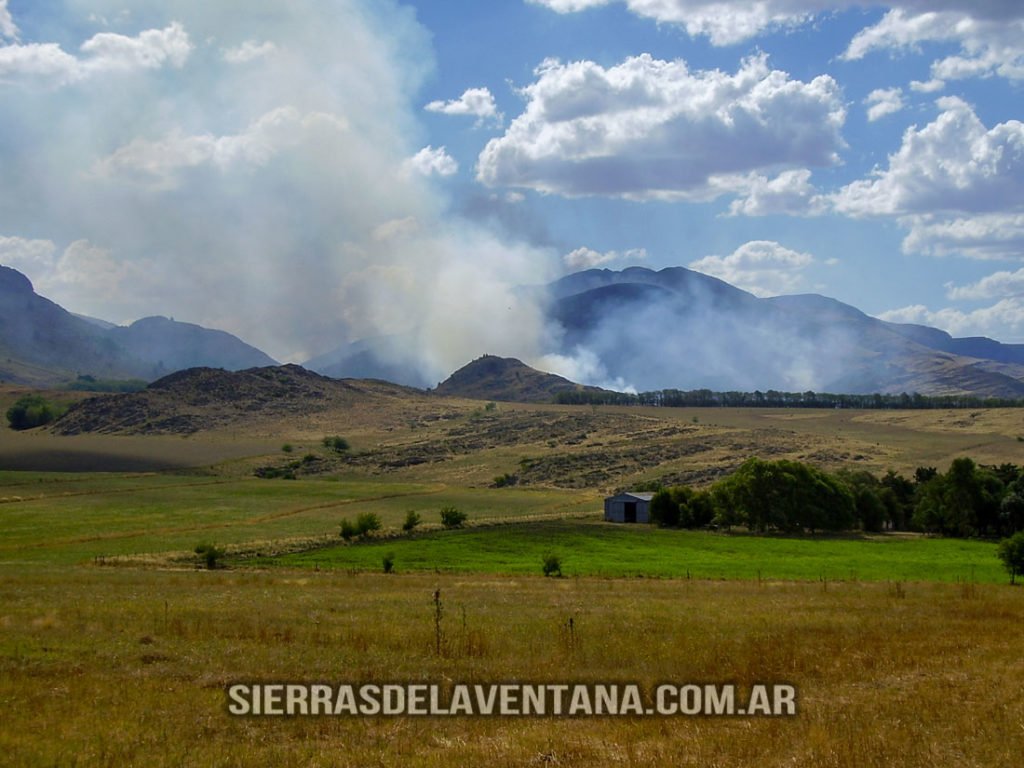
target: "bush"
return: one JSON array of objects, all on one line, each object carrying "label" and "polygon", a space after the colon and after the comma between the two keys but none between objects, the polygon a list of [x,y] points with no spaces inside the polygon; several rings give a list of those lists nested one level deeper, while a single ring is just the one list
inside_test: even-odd
[{"label": "bush", "polygon": [[348,541],[355,537],[359,532],[356,526],[348,519],[346,518],[341,521],[340,531],[340,535],[344,540]]},{"label": "bush", "polygon": [[294,449],[291,443],[286,443],[282,445],[281,450],[285,453],[292,453]]},{"label": "bush", "polygon": [[223,550],[210,543],[202,543],[195,548],[194,553],[200,556],[205,565],[208,570],[216,569],[219,565],[219,560],[226,554]]},{"label": "bush", "polygon": [[406,532],[410,532],[420,524],[421,520],[421,516],[414,510],[408,510],[404,523],[403,522],[402,530]]},{"label": "bush", "polygon": [[1024,531],[1019,531],[1012,536],[1001,541],[997,549],[998,556],[1011,576],[1011,584],[1015,583],[1016,575],[1024,576]]},{"label": "bush", "polygon": [[40,395],[25,395],[7,410],[6,415],[12,429],[19,430],[25,430],[49,424],[63,414],[64,409],[48,401]]},{"label": "bush", "polygon": [[388,553],[383,556],[382,561],[383,573],[388,574],[393,573],[394,567],[394,563],[395,557],[393,553]]},{"label": "bush", "polygon": [[370,512],[359,514],[356,520],[356,529],[360,535],[364,535],[370,532],[379,530],[381,527],[381,522],[377,514]]},{"label": "bush", "polygon": [[338,436],[329,436],[323,438],[323,445],[330,450],[340,453],[344,453],[350,450],[350,445],[345,438]]},{"label": "bush", "polygon": [[453,506],[446,506],[440,510],[440,516],[443,526],[448,529],[460,527],[468,518],[467,514],[458,510]]},{"label": "bush", "polygon": [[493,481],[493,487],[498,488],[515,486],[519,479],[517,475],[509,473],[506,473],[502,475],[496,476]]},{"label": "bush", "polygon": [[545,577],[562,577],[562,571],[560,557],[554,554],[549,554],[543,557],[543,572]]}]

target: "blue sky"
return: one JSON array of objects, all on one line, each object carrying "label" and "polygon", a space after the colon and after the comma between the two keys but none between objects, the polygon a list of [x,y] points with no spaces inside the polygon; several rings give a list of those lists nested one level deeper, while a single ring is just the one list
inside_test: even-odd
[{"label": "blue sky", "polygon": [[886,4],[857,0],[764,0],[756,4],[689,0],[457,0],[440,2],[157,0],[0,0],[0,262],[25,271],[41,292],[71,309],[121,322],[158,313],[231,330],[281,359],[301,360],[357,338],[422,329],[424,365],[439,374],[484,351],[534,358],[544,350],[545,322],[513,289],[591,266],[692,266],[759,294],[822,292],[886,319],[928,323],[955,333],[1024,342],[1024,5],[1014,0],[907,0]]}]

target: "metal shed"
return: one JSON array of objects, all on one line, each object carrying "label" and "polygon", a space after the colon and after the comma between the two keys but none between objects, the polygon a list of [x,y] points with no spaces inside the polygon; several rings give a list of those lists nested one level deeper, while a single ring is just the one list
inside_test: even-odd
[{"label": "metal shed", "polygon": [[604,507],[604,520],[613,522],[636,523],[650,523],[650,502],[654,494],[650,493],[623,493],[605,498]]}]

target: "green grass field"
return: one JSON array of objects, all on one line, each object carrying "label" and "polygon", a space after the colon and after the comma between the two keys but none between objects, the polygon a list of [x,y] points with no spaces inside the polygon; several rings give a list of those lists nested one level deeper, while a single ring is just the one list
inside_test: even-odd
[{"label": "green grass field", "polygon": [[1006,582],[1007,576],[995,554],[996,545],[985,542],[900,536],[787,538],[682,531],[588,521],[564,520],[436,532],[408,538],[361,542],[264,560],[275,565],[381,571],[384,554],[392,554],[397,571],[448,571],[460,573],[541,574],[542,557],[550,553],[559,555],[564,576],[635,577],[721,579],[821,580]]},{"label": "green grass field", "polygon": [[476,521],[567,514],[598,507],[592,494],[540,489],[480,489],[453,487],[444,484],[404,483],[373,480],[268,480],[191,475],[131,474],[75,474],[0,472],[0,564],[81,563],[97,559],[190,552],[197,544],[208,541],[223,546],[273,550],[277,544],[295,539],[320,539],[337,536],[341,519],[369,511],[378,514],[384,526],[398,529],[408,510],[417,510],[426,522],[439,522],[438,509],[451,504],[467,512]]}]

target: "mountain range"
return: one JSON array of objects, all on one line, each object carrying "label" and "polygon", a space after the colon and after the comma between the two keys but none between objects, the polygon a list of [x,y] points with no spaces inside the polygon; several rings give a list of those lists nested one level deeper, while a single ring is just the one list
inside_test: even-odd
[{"label": "mountain range", "polygon": [[[576,380],[591,386],[642,391],[668,388],[754,391],[763,390],[945,395],[958,394],[1012,398],[1024,397],[1024,346],[981,337],[959,338],[926,326],[885,322],[837,300],[814,294],[760,298],[716,278],[680,267],[658,270],[632,267],[621,270],[593,269],[570,274],[550,284],[519,289],[543,308],[552,341],[531,363],[540,368],[556,368],[562,377],[537,379],[488,355],[447,387],[488,399],[542,399]],[[125,327],[75,315],[35,293],[27,277],[12,269],[0,266],[0,379],[46,386],[85,373],[99,377],[155,379],[173,371],[200,366],[238,370],[275,364],[269,356],[228,333],[157,317],[145,318]],[[430,385],[406,353],[414,347],[411,334],[363,339],[310,359],[302,365],[327,377],[375,378],[424,389]]]},{"label": "mountain range", "polygon": [[149,381],[174,371],[199,366],[221,367],[234,370],[276,364],[272,358],[228,333],[159,317],[147,317],[125,327],[73,314],[51,301],[37,294],[28,278],[14,269],[0,266],[0,381],[45,386],[66,383],[81,375],[110,379],[138,378]]}]

